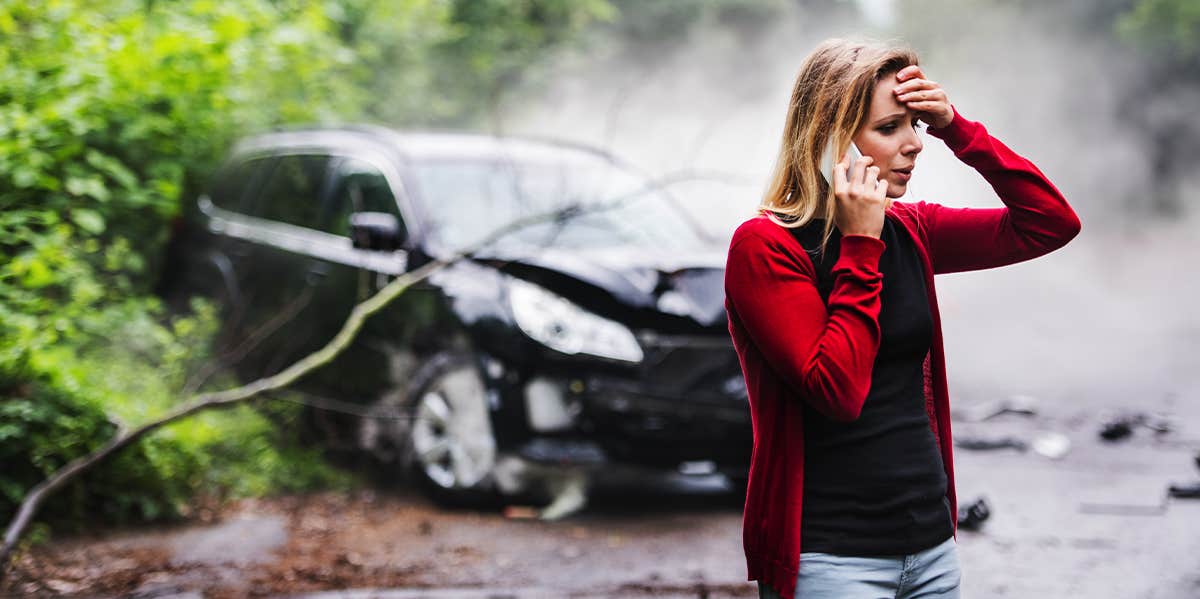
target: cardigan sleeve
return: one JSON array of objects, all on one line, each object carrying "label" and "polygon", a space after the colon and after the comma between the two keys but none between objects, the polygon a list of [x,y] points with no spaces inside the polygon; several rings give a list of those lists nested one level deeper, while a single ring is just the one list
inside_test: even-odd
[{"label": "cardigan sleeve", "polygon": [[942,139],[960,160],[977,170],[994,189],[1004,204],[1004,208],[954,208],[923,202],[917,204],[928,241],[930,257],[935,274],[992,268],[1032,259],[1062,247],[1080,232],[1080,221],[1061,193],[1036,166],[991,136],[982,124],[965,119],[955,110],[953,121],[943,129],[930,129],[929,134]]},{"label": "cardigan sleeve", "polygon": [[726,292],[731,318],[736,320],[770,368],[814,408],[834,420],[851,421],[859,417],[869,389],[873,364],[882,335],[878,322],[882,276],[877,267],[885,245],[879,238],[854,235],[842,237],[839,257],[832,270],[834,281],[827,308],[818,291],[810,262],[799,245],[750,233],[733,239],[727,263]]}]

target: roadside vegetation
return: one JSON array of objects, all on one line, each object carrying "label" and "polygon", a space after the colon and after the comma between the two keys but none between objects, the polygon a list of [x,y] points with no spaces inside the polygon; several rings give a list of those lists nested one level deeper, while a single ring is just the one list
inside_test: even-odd
[{"label": "roadside vegetation", "polygon": [[[139,0],[62,1],[18,0],[0,9],[0,253],[0,491],[0,518],[8,521],[25,492],[63,464],[109,440],[115,433],[165,413],[215,356],[215,307],[198,300],[183,314],[169,314],[154,293],[172,223],[236,135],[288,124],[369,119],[427,125],[475,122],[490,101],[478,93],[514,76],[533,54],[567,41],[584,25],[610,14],[607,3],[545,2],[277,2],[266,0],[159,2]],[[62,529],[166,518],[180,514],[199,493],[217,499],[349,484],[346,476],[325,465],[316,450],[296,443],[298,405],[274,402],[199,415],[149,437],[63,490],[45,506],[40,519]],[[206,388],[229,386],[233,381],[219,374],[206,381]],[[480,34],[500,23],[499,33]]]}]

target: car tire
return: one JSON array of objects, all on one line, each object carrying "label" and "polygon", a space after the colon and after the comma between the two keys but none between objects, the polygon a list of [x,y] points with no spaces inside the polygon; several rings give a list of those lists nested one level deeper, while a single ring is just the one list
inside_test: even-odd
[{"label": "car tire", "polygon": [[411,391],[405,401],[409,424],[403,452],[404,466],[428,495],[440,504],[455,507],[483,507],[495,503],[499,497],[495,489],[493,473],[497,457],[497,451],[488,402],[488,389],[477,360],[468,353],[446,353],[435,355],[418,369],[409,387]]}]

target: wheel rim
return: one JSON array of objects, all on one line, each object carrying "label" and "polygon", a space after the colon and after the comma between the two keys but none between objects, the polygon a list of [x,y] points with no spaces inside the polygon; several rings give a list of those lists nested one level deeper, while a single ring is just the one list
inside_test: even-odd
[{"label": "wheel rim", "polygon": [[448,489],[465,489],[475,486],[491,471],[495,458],[495,444],[486,403],[486,388],[474,368],[464,367],[441,375],[419,399],[413,416],[412,441],[416,462],[428,478],[440,487]]}]

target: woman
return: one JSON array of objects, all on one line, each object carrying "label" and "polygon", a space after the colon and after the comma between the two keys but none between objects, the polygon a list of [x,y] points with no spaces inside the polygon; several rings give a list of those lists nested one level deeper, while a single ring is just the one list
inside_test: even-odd
[{"label": "woman", "polygon": [[[1035,166],[990,136],[983,126],[959,115],[937,83],[926,79],[912,50],[837,40],[823,42],[804,62],[794,86],[778,162],[759,215],[738,227],[732,239],[727,262],[726,289],[729,326],[747,384],[755,440],[744,513],[743,539],[750,579],[759,581],[760,596],[817,598],[958,597],[959,573],[954,541],[956,514],[947,383],[933,275],[996,267],[1038,257],[1064,245],[1079,232],[1080,222],[1061,194]],[[921,123],[991,184],[1006,207],[985,209],[951,208],[924,202],[891,202],[904,194],[923,143],[917,131]],[[863,156],[852,164],[845,157],[835,166],[831,190],[818,166],[827,143],[842,157],[852,140]]]}]

